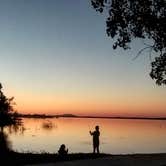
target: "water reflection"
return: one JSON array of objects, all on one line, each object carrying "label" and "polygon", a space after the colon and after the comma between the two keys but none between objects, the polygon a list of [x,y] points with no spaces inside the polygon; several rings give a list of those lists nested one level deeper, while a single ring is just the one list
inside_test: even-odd
[{"label": "water reflection", "polygon": [[[139,153],[150,153],[148,152],[157,153],[166,152],[166,146],[165,142],[166,138],[166,121],[132,120],[106,119],[87,119],[71,118],[67,118],[37,119],[39,120],[26,118],[23,120],[25,129],[23,129],[23,134],[15,134],[12,131],[9,137],[12,142],[12,146],[15,151],[24,151],[39,152],[44,151],[52,153],[56,153],[60,146],[63,142],[70,150],[70,153],[81,152],[92,152],[92,139],[89,134],[89,130],[92,130],[95,125],[98,124],[100,125],[101,133],[101,152],[106,153],[116,154]],[[22,129],[17,130],[22,132]],[[8,132],[6,129],[6,133]]]},{"label": "water reflection", "polygon": [[23,134],[25,129],[23,125],[23,122],[22,124],[20,120],[20,123],[17,123],[13,125],[2,127],[0,129],[0,155],[3,156],[4,156],[4,157],[9,155],[9,153],[13,151],[12,148],[12,143],[10,139],[9,140],[9,135],[14,133],[17,134],[15,133]]},{"label": "water reflection", "polygon": [[26,130],[26,129],[22,123],[18,124],[20,125],[13,125],[8,127],[7,129],[9,134],[16,133],[14,134],[19,134],[23,135],[25,130]]},{"label": "water reflection", "polygon": [[54,123],[48,120],[46,122],[45,120],[42,124],[42,128],[45,130],[52,130],[53,128],[57,128],[56,124],[55,126]]}]

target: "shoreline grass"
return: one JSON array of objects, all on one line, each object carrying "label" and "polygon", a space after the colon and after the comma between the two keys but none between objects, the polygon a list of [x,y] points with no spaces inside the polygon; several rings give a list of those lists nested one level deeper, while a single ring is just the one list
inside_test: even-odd
[{"label": "shoreline grass", "polygon": [[18,165],[33,164],[44,163],[51,162],[56,163],[54,162],[68,161],[79,160],[90,159],[94,159],[98,158],[111,156],[110,154],[106,154],[102,153],[101,154],[85,153],[74,153],[68,154],[68,155],[64,157],[60,157],[57,153],[46,153],[48,152],[40,153],[30,153],[32,152],[27,153],[23,153],[15,152],[12,151],[7,153],[2,156],[1,156],[4,163],[6,163],[6,165],[15,165],[20,166]]},{"label": "shoreline grass", "polygon": [[10,152],[9,153],[2,156],[2,160],[5,164],[6,165],[13,165],[18,166],[30,164],[34,164],[49,163],[53,163],[66,161],[83,160],[90,159],[94,159],[106,157],[127,157],[137,159],[145,159],[143,160],[151,159],[155,160],[162,159],[166,159],[166,153],[157,153],[133,154],[107,154],[103,153],[99,154],[87,153],[73,153],[69,154],[64,158],[60,157],[57,153],[25,153],[13,152],[14,151]]}]

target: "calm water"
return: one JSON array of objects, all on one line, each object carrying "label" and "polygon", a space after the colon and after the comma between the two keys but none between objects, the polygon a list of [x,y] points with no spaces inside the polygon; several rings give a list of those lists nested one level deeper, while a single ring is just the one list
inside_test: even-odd
[{"label": "calm water", "polygon": [[35,152],[50,152],[56,153],[59,147],[63,142],[69,149],[69,153],[80,152],[92,152],[92,139],[89,133],[89,130],[93,130],[95,125],[99,125],[101,134],[100,139],[101,144],[100,147],[101,152],[106,153],[116,154],[139,153],[145,153],[166,152],[166,121],[158,120],[130,120],[108,119],[94,119],[60,118],[56,119],[23,119],[24,126],[24,130],[21,132],[12,133],[8,130],[5,131],[9,134],[9,138],[12,143],[12,148],[17,151],[22,152],[28,152],[26,151]]}]

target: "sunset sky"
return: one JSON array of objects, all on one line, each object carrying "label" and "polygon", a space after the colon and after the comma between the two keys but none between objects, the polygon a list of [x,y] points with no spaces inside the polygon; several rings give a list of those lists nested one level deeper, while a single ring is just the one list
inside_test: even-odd
[{"label": "sunset sky", "polygon": [[105,22],[106,18],[104,14],[99,14],[93,9],[89,0],[13,0],[2,0],[0,6],[0,81],[3,86],[4,93],[10,96],[14,96],[17,104],[15,107],[19,113],[35,113],[56,114],[71,113],[79,115],[89,115],[112,116],[116,115],[129,116],[166,116],[166,87],[162,86],[157,86],[154,81],[150,78],[149,73],[151,68],[149,54],[146,50],[136,60],[132,60],[145,45],[143,40],[135,40],[131,45],[132,49],[125,51],[122,49],[112,50],[113,40],[107,37],[105,30],[106,28]]}]

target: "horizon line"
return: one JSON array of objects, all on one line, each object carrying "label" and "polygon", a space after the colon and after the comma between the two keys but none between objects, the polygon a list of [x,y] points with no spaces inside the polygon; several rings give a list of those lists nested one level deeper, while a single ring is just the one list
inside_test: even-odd
[{"label": "horizon line", "polygon": [[53,117],[51,118],[55,117],[60,118],[60,117],[69,118],[103,118],[112,119],[110,118],[115,119],[154,119],[158,120],[156,119],[162,120],[160,119],[166,120],[166,116],[162,117],[152,116],[98,116],[88,115],[84,115],[68,114],[51,114],[53,115],[47,114],[35,114],[37,113],[31,114],[26,114],[18,113],[18,116],[29,117],[44,117],[48,118],[51,117],[49,118]]}]

